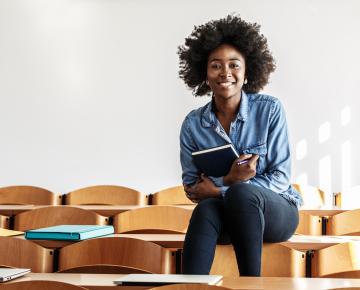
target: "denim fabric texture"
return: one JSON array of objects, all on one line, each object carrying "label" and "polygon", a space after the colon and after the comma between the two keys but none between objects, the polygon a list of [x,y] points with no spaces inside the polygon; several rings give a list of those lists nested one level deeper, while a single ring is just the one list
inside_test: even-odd
[{"label": "denim fabric texture", "polygon": [[[280,102],[277,98],[268,95],[260,94],[248,94],[242,92],[239,110],[236,118],[231,124],[229,134],[223,129],[214,112],[214,105],[212,101],[200,108],[191,111],[186,117],[181,127],[180,140],[180,157],[182,169],[182,176],[183,184],[190,185],[196,182],[200,173],[193,162],[191,152],[198,151],[231,143],[239,154],[255,154],[259,155],[256,176],[249,180],[247,183],[269,189],[295,204],[298,208],[302,203],[302,199],[300,195],[292,186],[290,182],[291,168],[291,158],[286,117],[285,112]],[[216,186],[220,187],[224,196],[228,188],[223,183],[223,177],[210,177]]]}]

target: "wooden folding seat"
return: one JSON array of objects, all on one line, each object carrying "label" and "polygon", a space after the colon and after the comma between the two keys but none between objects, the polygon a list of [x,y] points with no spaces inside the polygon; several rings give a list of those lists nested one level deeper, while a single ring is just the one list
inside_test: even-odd
[{"label": "wooden folding seat", "polygon": [[352,210],[337,214],[330,217],[328,219],[326,227],[326,233],[329,235],[360,235],[360,209],[355,209],[357,210]]},{"label": "wooden folding seat", "polygon": [[61,248],[59,252],[59,272],[68,272],[105,273],[112,273],[116,272],[116,265],[119,273],[155,273],[160,274],[171,273],[175,273],[175,259],[170,250],[162,247],[154,243],[138,239],[121,237],[105,237],[86,240]]},{"label": "wooden folding seat", "polygon": [[312,258],[311,265],[312,277],[323,277],[346,278],[360,278],[360,242],[349,242],[347,243],[342,243],[319,250],[315,251]]},{"label": "wooden folding seat", "polygon": [[4,290],[87,290],[87,288],[82,287],[75,285],[67,283],[55,281],[33,280],[29,280],[31,281],[15,281],[11,283],[5,283],[1,285],[1,289]]},{"label": "wooden folding seat", "polygon": [[210,285],[202,284],[172,284],[170,285],[160,286],[148,289],[151,290],[229,290],[232,288],[229,288],[221,286]]},{"label": "wooden folding seat", "polygon": [[186,233],[189,222],[192,214],[192,210],[174,206],[150,206],[152,207],[147,207],[130,210],[118,214],[113,217],[113,224],[116,233]]},{"label": "wooden folding seat", "polygon": [[31,241],[23,239],[11,237],[0,237],[0,265],[7,267],[30,268],[32,272],[37,272],[48,273],[53,272],[54,268],[53,267],[54,251],[50,249],[44,248],[36,244]]},{"label": "wooden folding seat", "polygon": [[121,186],[107,185],[100,185],[96,186],[92,186],[83,188],[70,192],[65,195],[65,204],[70,205],[144,205],[148,204],[148,196],[134,189],[129,188]]},{"label": "wooden folding seat", "polygon": [[9,186],[0,188],[0,204],[6,204],[29,205],[56,205],[61,204],[61,194],[56,194],[46,189],[38,187],[32,186]]},{"label": "wooden folding seat", "polygon": [[15,216],[14,221],[14,229],[20,231],[27,231],[27,230],[40,228],[59,225],[67,224],[74,225],[105,225],[109,223],[108,218],[100,215],[94,212],[75,207],[55,206],[50,207],[46,207],[33,210],[21,213]]},{"label": "wooden folding seat", "polygon": [[299,212],[299,223],[297,229],[296,228],[295,234],[308,235],[322,235],[322,218],[319,216],[312,215],[305,212]]},{"label": "wooden folding seat", "polygon": [[295,189],[300,193],[303,199],[304,205],[306,207],[312,207],[316,208],[324,205],[325,201],[325,195],[324,191],[316,187],[308,185],[292,184]]},{"label": "wooden folding seat", "polygon": [[[292,249],[278,243],[265,243],[263,246],[262,257],[261,276],[268,277],[306,277],[306,264],[305,253]],[[214,260],[210,273],[219,275],[235,277],[239,276],[239,273],[235,253],[232,245],[217,245],[216,248]]]},{"label": "wooden folding seat", "polygon": [[151,204],[156,205],[183,205],[194,204],[194,203],[186,197],[186,194],[182,185],[179,186],[171,187],[157,192],[151,195]]}]

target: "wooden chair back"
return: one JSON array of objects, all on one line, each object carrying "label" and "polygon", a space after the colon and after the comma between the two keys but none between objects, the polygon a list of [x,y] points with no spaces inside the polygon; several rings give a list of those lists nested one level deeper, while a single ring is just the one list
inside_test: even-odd
[{"label": "wooden chair back", "polygon": [[119,237],[106,237],[86,240],[61,248],[59,252],[59,270],[60,272],[79,267],[87,266],[110,265],[115,265],[129,268],[129,273],[133,273],[132,269],[137,270],[134,272],[142,271],[149,273],[155,273],[159,274],[166,273],[175,273],[175,258],[169,249],[166,249],[154,243],[138,239]]},{"label": "wooden chair back", "polygon": [[1,289],[4,290],[57,290],[87,290],[87,288],[82,287],[75,285],[67,283],[55,281],[54,281],[32,280],[28,281],[16,281],[12,283],[5,283],[1,285]]},{"label": "wooden chair back", "polygon": [[34,205],[56,205],[61,204],[61,194],[56,194],[46,189],[38,187],[32,186],[9,186],[0,188],[0,204],[10,204],[25,205],[29,204]]},{"label": "wooden chair back", "polygon": [[0,228],[9,229],[10,223],[9,225],[10,217],[8,216],[0,215]]},{"label": "wooden chair back", "polygon": [[[305,253],[292,249],[277,243],[263,243],[262,259],[261,276],[268,277],[306,277],[306,260]],[[237,277],[239,273],[235,253],[232,245],[217,245],[213,264],[210,273],[219,275]]]},{"label": "wooden chair back", "polygon": [[186,194],[182,185],[181,186],[177,186],[168,188],[157,192],[152,194],[151,197],[151,204],[156,205],[183,205],[194,204],[193,202],[186,197]]},{"label": "wooden chair back", "polygon": [[65,204],[70,205],[144,205],[148,204],[148,196],[136,190],[129,188],[121,186],[107,185],[100,185],[96,186],[92,186],[79,189],[71,192],[65,195]]},{"label": "wooden chair back", "polygon": [[296,228],[295,234],[308,235],[322,235],[322,220],[320,216],[316,216],[309,214],[305,212],[299,212],[299,223],[297,229]]},{"label": "wooden chair back", "polygon": [[30,268],[32,272],[48,273],[53,272],[54,251],[51,249],[44,248],[28,240],[12,237],[0,237],[0,265],[2,266],[24,268]]},{"label": "wooden chair back", "polygon": [[113,217],[113,222],[115,233],[186,233],[189,222],[192,214],[192,210],[174,206],[150,206],[152,207],[147,207],[130,210],[118,214]]},{"label": "wooden chair back", "polygon": [[232,288],[229,288],[221,286],[210,285],[202,284],[171,284],[173,285],[157,286],[159,287],[150,288],[149,290],[194,290],[229,290]]},{"label": "wooden chair back", "polygon": [[360,235],[360,209],[355,209],[357,210],[352,210],[337,214],[330,217],[328,219],[326,226],[326,233],[329,235]]},{"label": "wooden chair back", "polygon": [[360,242],[349,242],[347,243],[342,243],[319,250],[314,252],[311,263],[312,277],[344,278],[360,278]]},{"label": "wooden chair back", "polygon": [[304,206],[309,207],[319,207],[324,205],[325,201],[325,192],[320,189],[316,187],[308,185],[292,184],[295,189],[300,193],[303,199],[304,205]]},{"label": "wooden chair back", "polygon": [[105,225],[109,223],[108,218],[100,215],[94,212],[75,207],[57,206],[53,206],[51,207],[46,207],[24,212],[19,214],[15,216],[14,221],[14,229],[20,231],[27,231],[27,230],[40,228],[59,225],[67,224],[72,225]]}]

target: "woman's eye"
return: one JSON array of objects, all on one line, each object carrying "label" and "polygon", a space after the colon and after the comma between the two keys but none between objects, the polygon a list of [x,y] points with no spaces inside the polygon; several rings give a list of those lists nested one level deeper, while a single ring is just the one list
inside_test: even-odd
[{"label": "woman's eye", "polygon": [[236,63],[232,63],[228,66],[231,68],[235,69],[239,69],[240,68],[240,64]]},{"label": "woman's eye", "polygon": [[211,64],[211,68],[216,69],[220,69],[221,67],[221,65],[216,63],[212,63],[214,64]]}]

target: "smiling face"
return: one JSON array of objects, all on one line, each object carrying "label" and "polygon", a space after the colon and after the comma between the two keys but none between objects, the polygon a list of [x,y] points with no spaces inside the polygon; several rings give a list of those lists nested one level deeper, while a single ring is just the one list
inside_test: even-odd
[{"label": "smiling face", "polygon": [[242,87],[244,82],[245,74],[245,60],[241,53],[232,46],[227,44],[223,44],[210,53],[208,60],[207,71],[207,78],[208,84],[214,94],[215,98],[221,98],[228,99],[234,97],[240,97]]}]

